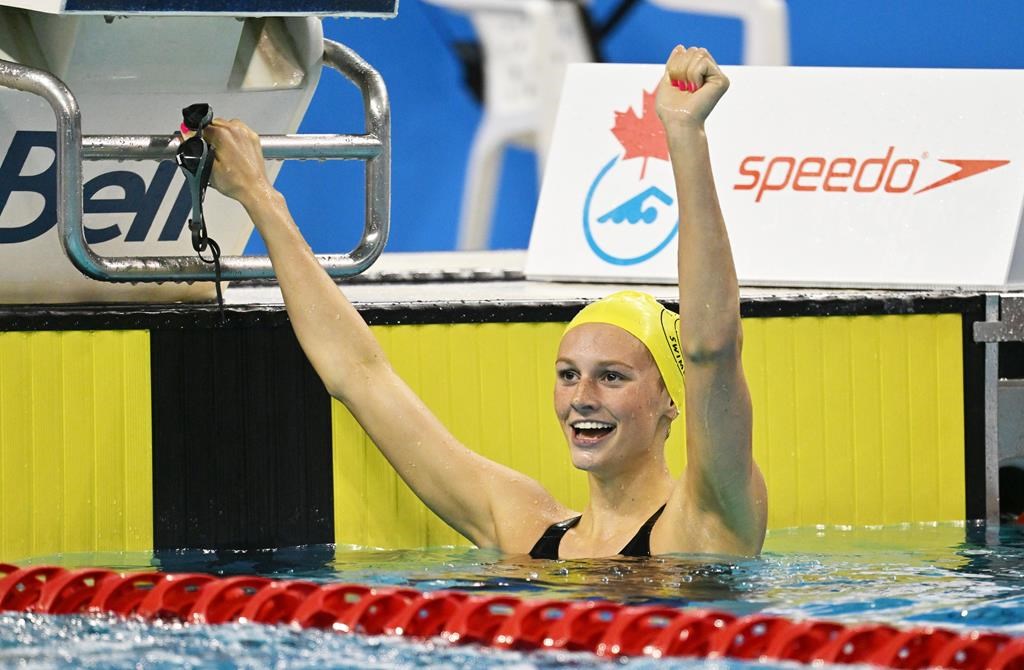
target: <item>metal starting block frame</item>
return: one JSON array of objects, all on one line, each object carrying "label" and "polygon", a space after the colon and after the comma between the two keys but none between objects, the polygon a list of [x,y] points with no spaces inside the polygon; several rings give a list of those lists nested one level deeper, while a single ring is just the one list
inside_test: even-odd
[{"label": "metal starting block frame", "polygon": [[[86,241],[83,220],[82,160],[154,160],[173,159],[181,140],[180,135],[82,135],[80,109],[74,93],[53,73],[0,59],[0,86],[38,95],[47,101],[56,115],[57,224],[61,244],[68,258],[86,277],[109,282],[188,282],[216,280],[213,267],[196,256],[103,256],[94,252]],[[362,160],[366,162],[365,222],[361,239],[349,253],[316,256],[331,277],[338,278],[360,274],[379,257],[387,241],[390,223],[390,106],[382,76],[347,46],[325,39],[323,61],[361,89],[367,133],[359,135],[317,135],[305,134],[260,136],[265,160],[324,159]],[[222,256],[221,280],[273,278],[274,274],[269,256]],[[344,5],[366,5],[366,12],[398,6],[395,0],[347,0]],[[62,0],[69,5],[101,4]]]},{"label": "metal starting block frame", "polygon": [[974,323],[974,330],[975,341],[981,343],[1018,342],[1024,342],[1024,295],[1004,295],[999,298],[997,319]]},{"label": "metal starting block frame", "polygon": [[1000,374],[1000,345],[1024,342],[1024,294],[996,294],[986,294],[986,320],[973,323],[973,340],[985,347],[984,365],[985,467],[987,520],[991,523],[999,523],[1000,470],[1004,465],[1024,470],[1024,444],[1011,442],[1013,437],[1021,434],[1021,412],[1024,408],[1024,393],[1020,392],[1021,381],[1017,380],[1002,380]]}]

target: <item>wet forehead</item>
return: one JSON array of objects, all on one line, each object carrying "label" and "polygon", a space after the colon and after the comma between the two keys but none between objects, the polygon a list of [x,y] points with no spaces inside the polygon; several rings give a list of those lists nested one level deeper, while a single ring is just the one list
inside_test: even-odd
[{"label": "wet forehead", "polygon": [[631,333],[615,325],[600,323],[586,323],[573,328],[564,335],[560,343],[558,354],[559,359],[570,360],[579,364],[619,361],[637,368],[653,366],[654,362],[653,357],[645,345]]}]

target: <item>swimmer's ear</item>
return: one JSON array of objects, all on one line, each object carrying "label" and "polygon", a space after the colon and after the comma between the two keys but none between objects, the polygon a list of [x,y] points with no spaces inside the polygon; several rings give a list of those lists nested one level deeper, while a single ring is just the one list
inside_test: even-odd
[{"label": "swimmer's ear", "polygon": [[669,396],[670,403],[666,416],[668,421],[665,438],[667,441],[671,435],[672,426],[675,420],[680,416],[680,412],[673,399]]},{"label": "swimmer's ear", "polygon": [[671,393],[668,390],[663,378],[659,378],[659,385],[662,391],[669,398],[669,412],[668,412],[670,421],[676,419],[680,414],[679,410],[675,403]]},{"label": "swimmer's ear", "polygon": [[671,395],[666,390],[666,394],[669,395],[669,410],[668,414],[670,421],[674,420],[680,416],[680,411]]}]

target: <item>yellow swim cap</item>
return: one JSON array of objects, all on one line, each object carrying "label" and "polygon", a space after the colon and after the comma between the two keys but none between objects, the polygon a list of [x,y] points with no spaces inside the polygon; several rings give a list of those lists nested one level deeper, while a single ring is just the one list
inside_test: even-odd
[{"label": "yellow swim cap", "polygon": [[643,343],[650,352],[660,372],[668,392],[678,408],[682,409],[684,393],[684,367],[679,340],[679,315],[665,308],[650,295],[642,292],[627,290],[618,292],[587,305],[570,321],[564,332],[586,323],[606,323],[624,329]]}]

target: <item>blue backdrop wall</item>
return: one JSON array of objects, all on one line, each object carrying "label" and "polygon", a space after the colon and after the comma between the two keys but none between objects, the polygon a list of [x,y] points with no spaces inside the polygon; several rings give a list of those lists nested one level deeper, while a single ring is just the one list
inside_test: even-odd
[{"label": "blue backdrop wall", "polygon": [[[463,72],[448,42],[473,36],[467,22],[417,0],[401,0],[397,19],[325,19],[325,36],[351,46],[383,74],[391,98],[393,143],[391,251],[445,250],[454,248],[465,163],[481,111],[463,84]],[[1019,0],[789,0],[792,65],[896,67],[1024,68],[1024,3]],[[361,232],[363,204],[362,163],[289,163],[283,167],[277,183],[288,197],[293,214],[316,252],[348,251]],[[606,60],[617,62],[659,63],[677,42],[707,46],[722,64],[739,63],[742,37],[739,21],[661,11],[642,2],[602,45]],[[525,151],[511,150],[506,154],[491,248],[526,248],[538,191],[533,155]],[[362,132],[361,106],[355,89],[337,74],[325,72],[300,132]],[[618,4],[617,0],[593,0],[592,9],[599,22]],[[262,241],[254,234],[246,253],[265,253]]]}]

